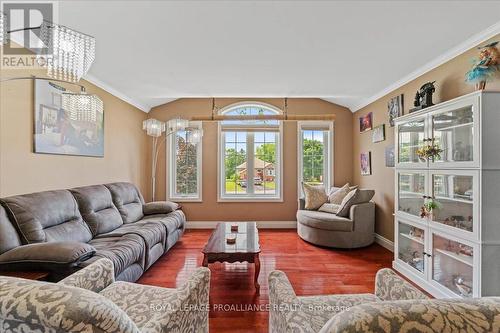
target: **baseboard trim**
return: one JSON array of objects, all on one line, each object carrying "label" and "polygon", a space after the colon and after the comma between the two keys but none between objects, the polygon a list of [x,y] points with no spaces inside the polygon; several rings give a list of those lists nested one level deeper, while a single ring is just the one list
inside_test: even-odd
[{"label": "baseboard trim", "polygon": [[375,234],[375,242],[388,250],[392,252],[394,252],[394,242],[376,233]]},{"label": "baseboard trim", "polygon": [[[262,228],[277,229],[296,229],[297,221],[256,221],[258,227]],[[219,221],[187,221],[186,228],[189,229],[214,229]]]}]

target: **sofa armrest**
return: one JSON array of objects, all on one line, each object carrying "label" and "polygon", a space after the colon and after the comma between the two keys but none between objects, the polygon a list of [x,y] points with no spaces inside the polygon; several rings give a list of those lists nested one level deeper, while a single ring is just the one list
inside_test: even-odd
[{"label": "sofa armrest", "polygon": [[325,324],[319,333],[364,332],[396,332],[407,331],[436,333],[443,332],[498,332],[500,313],[500,297],[489,298],[485,297],[476,299],[443,299],[421,300],[409,300],[369,303],[353,307],[336,315]]},{"label": "sofa armrest", "polygon": [[301,327],[300,323],[308,324],[300,314],[302,309],[300,300],[296,295],[285,273],[279,270],[275,270],[269,274],[268,280],[269,284],[269,300],[270,304],[269,315],[269,332],[271,333],[292,332],[292,327],[296,326]]},{"label": "sofa armrest", "polygon": [[209,312],[210,306],[209,302],[210,276],[210,270],[205,267],[199,267],[188,279],[181,287],[176,290],[178,296],[171,313],[169,315],[169,325],[175,326],[182,327],[187,317],[193,323],[193,327],[196,327],[196,332],[205,333],[209,333]]},{"label": "sofa armrest", "polygon": [[69,271],[94,255],[96,251],[94,247],[86,243],[72,242],[49,242],[45,243],[39,243],[23,245],[12,249],[0,255],[0,270],[7,271],[14,271],[39,270],[52,272]]},{"label": "sofa armrest", "polygon": [[146,215],[163,214],[167,214],[179,209],[180,209],[180,205],[174,202],[168,201],[157,201],[153,202],[150,202],[143,204],[143,214]]},{"label": "sofa armrest", "polygon": [[114,266],[111,260],[103,258],[96,261],[84,268],[74,273],[62,280],[58,282],[59,284],[81,288],[95,292],[99,292],[114,282]]},{"label": "sofa armrest", "polygon": [[376,275],[375,288],[375,293],[377,297],[384,301],[406,300],[419,299],[429,299],[426,295],[394,272],[393,270],[387,268],[378,270]]}]

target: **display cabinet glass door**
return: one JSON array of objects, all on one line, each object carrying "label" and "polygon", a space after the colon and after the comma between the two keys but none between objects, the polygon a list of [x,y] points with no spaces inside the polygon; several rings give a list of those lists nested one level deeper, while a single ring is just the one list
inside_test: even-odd
[{"label": "display cabinet glass door", "polygon": [[432,234],[432,280],[440,284],[459,296],[466,297],[473,297],[473,286],[474,273],[473,268],[474,248],[470,246],[457,241],[446,238],[437,234]]},{"label": "display cabinet glass door", "polygon": [[431,116],[432,132],[432,136],[434,143],[442,149],[440,156],[433,159],[432,163],[447,163],[470,164],[474,162],[475,150],[478,146],[474,147],[475,137],[475,118],[473,105],[468,105],[452,110],[435,114]]},{"label": "display cabinet glass door", "polygon": [[475,171],[445,172],[431,172],[430,176],[432,185],[433,199],[437,204],[437,208],[432,212],[432,221],[438,223],[446,225],[465,231],[472,233],[476,224],[475,217],[477,216],[474,205],[474,195],[478,193],[475,182]]},{"label": "display cabinet glass door", "polygon": [[424,204],[425,198],[427,192],[426,188],[427,180],[427,172],[425,171],[400,170],[397,174],[398,194],[398,211],[400,212],[419,217],[421,208]]},{"label": "display cabinet glass door", "polygon": [[417,154],[417,150],[423,146],[426,135],[426,117],[423,117],[403,123],[397,125],[398,141],[397,162],[399,166],[405,165],[407,166],[418,165],[422,166],[426,163],[420,159]]},{"label": "display cabinet glass door", "polygon": [[398,222],[398,258],[405,263],[422,273],[424,273],[425,267],[424,268],[425,254],[425,238],[424,229],[399,221]]}]

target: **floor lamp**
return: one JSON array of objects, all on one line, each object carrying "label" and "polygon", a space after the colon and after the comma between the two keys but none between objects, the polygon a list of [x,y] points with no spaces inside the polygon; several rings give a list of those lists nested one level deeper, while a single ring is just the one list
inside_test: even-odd
[{"label": "floor lamp", "polygon": [[[189,142],[192,144],[197,144],[201,141],[203,134],[203,130],[198,128],[189,128],[189,120],[178,118],[170,120],[166,123],[153,118],[143,121],[143,130],[145,130],[147,135],[153,137],[152,156],[151,185],[152,201],[155,201],[156,193],[156,173],[158,156],[160,148],[163,142],[166,141],[169,136],[178,132],[179,131],[188,131]],[[165,131],[165,136],[162,135]]]}]

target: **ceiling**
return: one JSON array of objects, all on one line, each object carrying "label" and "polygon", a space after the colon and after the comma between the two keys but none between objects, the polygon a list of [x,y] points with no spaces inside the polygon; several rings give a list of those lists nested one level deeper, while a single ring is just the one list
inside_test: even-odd
[{"label": "ceiling", "polygon": [[488,29],[489,35],[500,26],[500,1],[261,1],[67,1],[59,3],[59,23],[95,36],[97,40],[96,60],[89,73],[88,79],[146,111],[155,106],[183,97],[318,97],[347,107],[355,111],[415,72],[431,66],[451,52],[458,51],[465,40],[474,41],[484,35],[476,35]]}]

